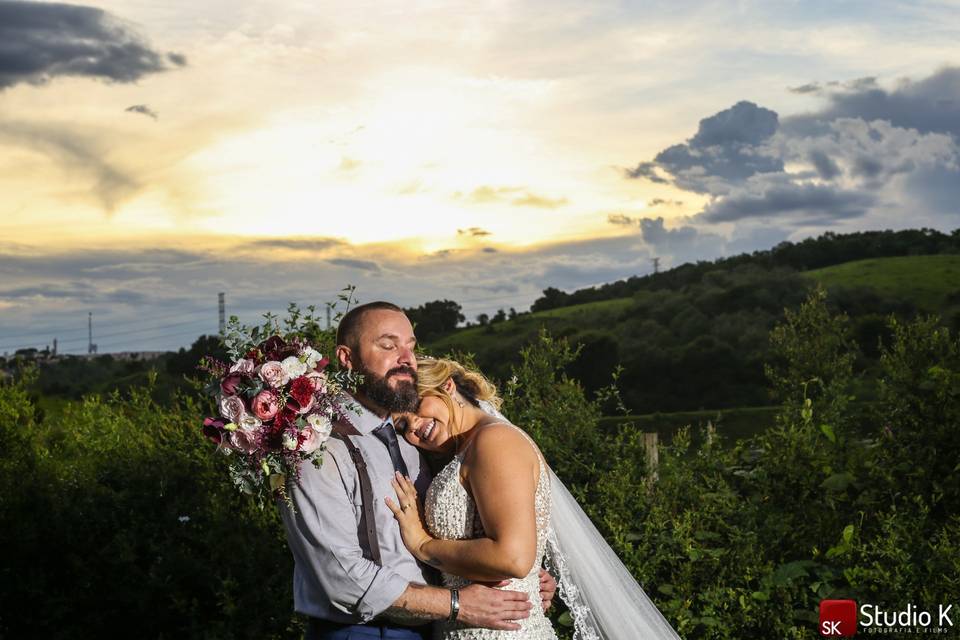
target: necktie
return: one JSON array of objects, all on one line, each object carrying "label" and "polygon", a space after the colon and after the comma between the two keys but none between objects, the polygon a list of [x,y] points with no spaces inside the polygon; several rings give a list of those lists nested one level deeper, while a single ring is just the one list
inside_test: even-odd
[{"label": "necktie", "polygon": [[387,448],[395,470],[406,476],[410,475],[401,454],[395,429],[391,421],[387,421],[372,432]]}]

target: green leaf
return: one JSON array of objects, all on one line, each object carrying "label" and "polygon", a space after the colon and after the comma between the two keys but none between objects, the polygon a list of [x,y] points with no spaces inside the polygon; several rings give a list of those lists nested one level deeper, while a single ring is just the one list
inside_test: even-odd
[{"label": "green leaf", "polygon": [[573,621],[569,611],[565,611],[559,616],[557,620],[560,625],[566,627],[573,627]]},{"label": "green leaf", "polygon": [[831,425],[825,424],[821,424],[820,427],[821,432],[833,443],[835,444],[837,440],[835,433]]},{"label": "green leaf", "polygon": [[854,535],[855,530],[854,525],[850,524],[852,525],[847,525],[844,529],[842,533],[842,538],[844,542],[849,544],[852,540]]},{"label": "green leaf", "polygon": [[766,592],[760,591],[756,591],[751,594],[752,598],[759,601],[769,601],[769,594]]},{"label": "green leaf", "polygon": [[853,475],[847,472],[832,474],[821,483],[821,487],[830,491],[844,491],[855,479]]}]

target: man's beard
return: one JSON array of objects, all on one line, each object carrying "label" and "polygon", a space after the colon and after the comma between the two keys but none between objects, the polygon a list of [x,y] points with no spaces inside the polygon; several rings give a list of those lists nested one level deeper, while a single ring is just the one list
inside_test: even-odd
[{"label": "man's beard", "polygon": [[[416,383],[417,379],[416,371],[410,367],[400,366],[389,370],[382,378],[361,367],[360,372],[364,377],[360,390],[370,400],[388,412],[393,413],[413,412],[418,408],[419,400]],[[388,382],[391,375],[403,373],[410,375],[412,380],[397,380],[395,388],[391,387]]]}]

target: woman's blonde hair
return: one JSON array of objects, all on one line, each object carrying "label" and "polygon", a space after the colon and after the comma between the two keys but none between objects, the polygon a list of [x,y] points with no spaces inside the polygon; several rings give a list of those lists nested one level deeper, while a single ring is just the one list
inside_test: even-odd
[{"label": "woman's blonde hair", "polygon": [[[496,386],[481,373],[475,369],[469,368],[454,360],[441,358],[419,357],[417,363],[418,395],[422,397],[432,396],[441,399],[447,406],[450,416],[455,416],[453,398],[443,391],[442,387],[448,379],[453,379],[460,394],[474,406],[478,406],[481,400],[490,402],[495,408],[499,409],[503,400],[498,396]],[[456,436],[460,430],[460,425],[450,424],[451,433]]]}]

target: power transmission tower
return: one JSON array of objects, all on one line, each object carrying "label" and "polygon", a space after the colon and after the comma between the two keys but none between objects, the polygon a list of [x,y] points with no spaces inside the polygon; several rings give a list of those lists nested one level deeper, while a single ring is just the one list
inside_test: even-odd
[{"label": "power transmission tower", "polygon": [[97,345],[93,343],[92,338],[92,312],[88,312],[88,354],[97,354]]},{"label": "power transmission tower", "polygon": [[326,305],[326,328],[328,331],[331,327],[331,313],[332,305],[328,302]]},{"label": "power transmission tower", "polygon": [[660,258],[659,257],[655,257],[651,259],[653,264],[655,274],[659,273]]},{"label": "power transmission tower", "polygon": [[219,325],[219,333],[222,337],[225,332],[225,293],[221,291],[218,295]]}]

